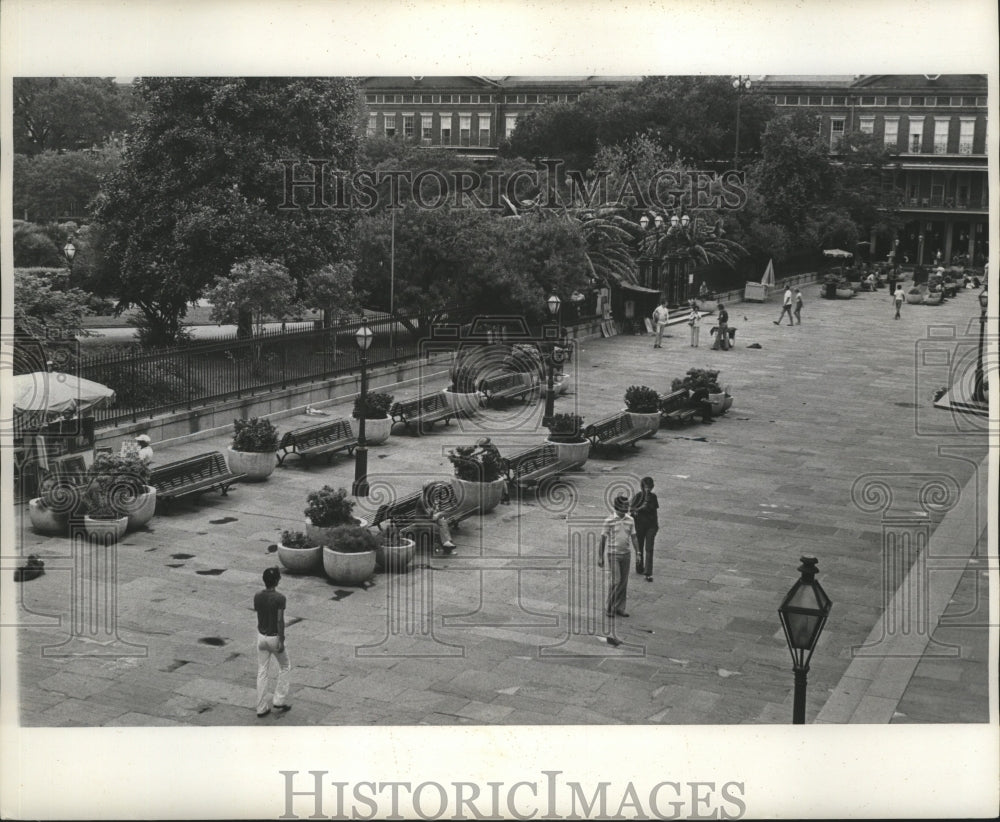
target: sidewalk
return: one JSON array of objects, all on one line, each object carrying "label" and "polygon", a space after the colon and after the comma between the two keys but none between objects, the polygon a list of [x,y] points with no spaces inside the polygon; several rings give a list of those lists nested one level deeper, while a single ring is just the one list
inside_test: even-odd
[{"label": "sidewalk", "polygon": [[[293,725],[388,724],[691,724],[788,723],[791,713],[792,668],[776,611],[803,555],[819,557],[819,578],[835,604],[809,674],[807,721],[862,722],[850,713],[829,718],[859,670],[852,650],[869,641],[896,586],[884,593],[882,538],[904,527],[931,537],[942,528],[966,551],[950,592],[933,607],[983,616],[986,606],[984,512],[975,492],[976,468],[988,450],[986,433],[932,407],[931,389],[945,378],[919,354],[929,326],[954,329],[950,345],[963,340],[979,305],[964,293],[939,307],[907,306],[897,323],[884,291],[828,302],[814,285],[805,287],[804,325],[775,327],[779,304],[729,304],[730,325],[739,329],[733,351],[711,351],[707,323],[699,350],[689,348],[686,327],[676,327],[656,352],[648,335],[589,340],[577,348],[575,394],[558,399],[556,411],[577,411],[589,422],[620,410],[626,387],[645,383],[663,392],[690,367],[718,367],[736,402],[715,425],[665,429],[631,450],[593,453],[582,471],[566,475],[568,491],[501,507],[478,523],[467,519],[456,535],[456,558],[425,558],[406,576],[378,576],[368,589],[340,589],[317,577],[284,576],[294,709],[278,721]],[[47,574],[23,586],[19,641],[21,722],[31,726],[116,725],[254,725],[253,597],[282,529],[300,529],[306,493],[324,484],[350,487],[355,463],[342,456],[307,468],[291,458],[265,484],[245,484],[160,515],[118,546],[118,634],[136,656],[67,658],[42,649],[65,641],[69,631],[71,556],[68,541],[24,532],[20,554],[36,553],[46,561]],[[629,617],[616,626],[622,647],[604,643],[598,578],[578,563],[616,488],[636,486],[643,475],[654,476],[662,510],[653,583],[634,575],[629,582]],[[922,636],[961,646],[962,656],[915,660],[888,685],[891,712],[866,721],[986,722],[986,632],[982,627],[937,626],[939,613],[931,613]],[[541,405],[512,404],[418,438],[400,434],[368,453],[372,488],[407,493],[428,478],[451,475],[446,450],[489,434],[505,453],[541,441]],[[158,463],[226,447],[228,437],[154,444]],[[931,474],[958,493],[953,506],[927,505],[925,487]],[[884,508],[858,497],[857,487],[876,480],[892,490]],[[282,430],[322,419],[304,416],[281,420]],[[412,607],[410,623],[393,622],[401,608]]]}]

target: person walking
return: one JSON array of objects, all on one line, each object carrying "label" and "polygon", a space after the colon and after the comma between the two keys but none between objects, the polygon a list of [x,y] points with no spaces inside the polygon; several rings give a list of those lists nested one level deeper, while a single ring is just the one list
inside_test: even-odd
[{"label": "person walking", "polygon": [[[604,520],[597,565],[603,569],[605,553],[607,553],[611,572],[611,577],[605,609],[606,616],[613,618],[617,616],[626,617],[630,615],[625,611],[629,573],[633,549],[638,555],[638,548],[634,520],[629,514],[630,504],[628,496],[618,495],[613,502],[614,513]],[[619,644],[616,639],[612,644]]]},{"label": "person walking", "polygon": [[894,319],[899,320],[901,307],[905,299],[905,294],[902,285],[898,284],[894,293],[893,294],[893,300],[895,307],[895,314]]},{"label": "person walking", "polygon": [[891,298],[894,296],[897,280],[897,275],[895,265],[893,265],[890,269],[887,275],[888,288],[888,292]]},{"label": "person walking", "polygon": [[793,297],[791,287],[787,286],[784,294],[782,310],[778,320],[773,322],[776,325],[780,325],[783,318],[787,313],[790,325],[794,325],[792,314],[792,305]]},{"label": "person walking", "polygon": [[716,330],[716,338],[713,346],[713,350],[719,349],[728,351],[729,347],[728,313],[725,309],[723,303],[718,303],[718,326]]},{"label": "person walking", "polygon": [[656,336],[653,348],[662,348],[661,342],[663,334],[669,319],[669,311],[666,298],[661,298],[660,304],[654,311],[652,315],[652,321],[656,331]]},{"label": "person walking", "polygon": [[636,553],[636,573],[645,575],[646,581],[652,581],[653,561],[653,547],[658,528],[658,499],[653,491],[654,481],[652,477],[647,476],[642,478],[639,492],[632,498],[631,511],[635,524],[637,546]]},{"label": "person walking", "polygon": [[801,325],[801,312],[804,304],[800,288],[796,288],[794,299],[794,315],[797,324]]},{"label": "person walking", "polygon": [[696,301],[691,300],[691,309],[688,320],[691,336],[690,347],[699,347],[699,339],[701,319],[701,315],[698,310]]},{"label": "person walking", "polygon": [[[285,634],[284,613],[287,599],[276,590],[281,577],[279,567],[273,566],[264,570],[263,577],[265,588],[254,596],[253,604],[257,617],[258,636],[257,641],[257,699],[256,712],[258,718],[266,716],[273,711],[282,715],[292,708],[286,701],[289,689],[291,664],[285,647]],[[270,662],[273,656],[278,666],[278,673],[272,701],[267,692]]]}]

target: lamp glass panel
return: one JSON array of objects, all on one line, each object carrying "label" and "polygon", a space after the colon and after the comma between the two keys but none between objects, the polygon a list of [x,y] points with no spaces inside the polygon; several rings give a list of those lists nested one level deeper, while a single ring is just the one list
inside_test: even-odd
[{"label": "lamp glass panel", "polygon": [[356,333],[356,340],[359,347],[362,351],[368,350],[371,344],[373,336],[373,333],[367,324],[363,324]]}]

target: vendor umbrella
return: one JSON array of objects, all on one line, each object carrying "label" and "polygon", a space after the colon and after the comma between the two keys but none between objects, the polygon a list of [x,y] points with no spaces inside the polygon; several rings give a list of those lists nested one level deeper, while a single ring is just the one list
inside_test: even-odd
[{"label": "vendor umbrella", "polygon": [[13,390],[13,404],[15,412],[54,415],[78,413],[114,399],[114,390],[99,383],[69,374],[58,372],[33,372],[26,374],[16,375],[12,378]]},{"label": "vendor umbrella", "polygon": [[823,256],[838,258],[849,258],[854,256],[853,253],[840,249],[829,249],[823,251]]}]

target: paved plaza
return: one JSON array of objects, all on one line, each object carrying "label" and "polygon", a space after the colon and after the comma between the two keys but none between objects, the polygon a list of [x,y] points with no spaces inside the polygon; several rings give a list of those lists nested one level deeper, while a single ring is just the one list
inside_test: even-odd
[{"label": "paved plaza", "polygon": [[[706,318],[700,349],[690,348],[684,324],[656,351],[649,335],[583,340],[573,361],[575,389],[555,405],[593,422],[622,408],[625,388],[642,383],[663,392],[690,367],[718,368],[736,403],[714,424],[665,429],[631,449],[592,452],[586,465],[539,498],[531,494],[461,525],[455,557],[419,556],[408,574],[376,576],[368,588],[340,588],[321,577],[284,575],[279,589],[288,597],[287,644],[293,667],[289,714],[255,718],[255,618],[250,604],[282,530],[301,528],[306,494],[324,484],[351,487],[355,461],[343,455],[308,467],[291,458],[263,484],[242,484],[160,514],[117,546],[117,655],[70,655],[73,564],[69,540],[38,536],[19,521],[20,555],[36,554],[46,561],[46,575],[19,586],[19,706],[25,726],[340,725],[733,724],[791,721],[792,665],[775,609],[796,578],[800,556],[818,557],[820,581],[835,605],[810,666],[807,722],[985,722],[989,719],[987,662],[986,423],[932,408],[933,390],[948,385],[977,342],[979,305],[970,291],[938,307],[906,306],[897,322],[885,291],[827,302],[815,284],[804,288],[803,325],[775,327],[779,303],[729,305],[737,345],[729,352],[711,351]],[[429,478],[451,476],[446,451],[488,433],[506,454],[540,442],[542,405],[516,403],[417,437],[399,433],[369,451],[374,491],[407,494]],[[586,564],[610,495],[653,476],[661,505],[653,581],[631,576],[627,619],[604,622],[602,577]],[[158,463],[228,446],[227,435],[154,444]],[[886,544],[930,540],[913,569],[884,561]],[[303,415],[279,420],[280,431],[318,421]],[[412,384],[395,390],[398,399],[416,395]],[[614,648],[603,637],[611,629],[624,643]],[[334,417],[350,413],[346,404],[326,408]]]}]

